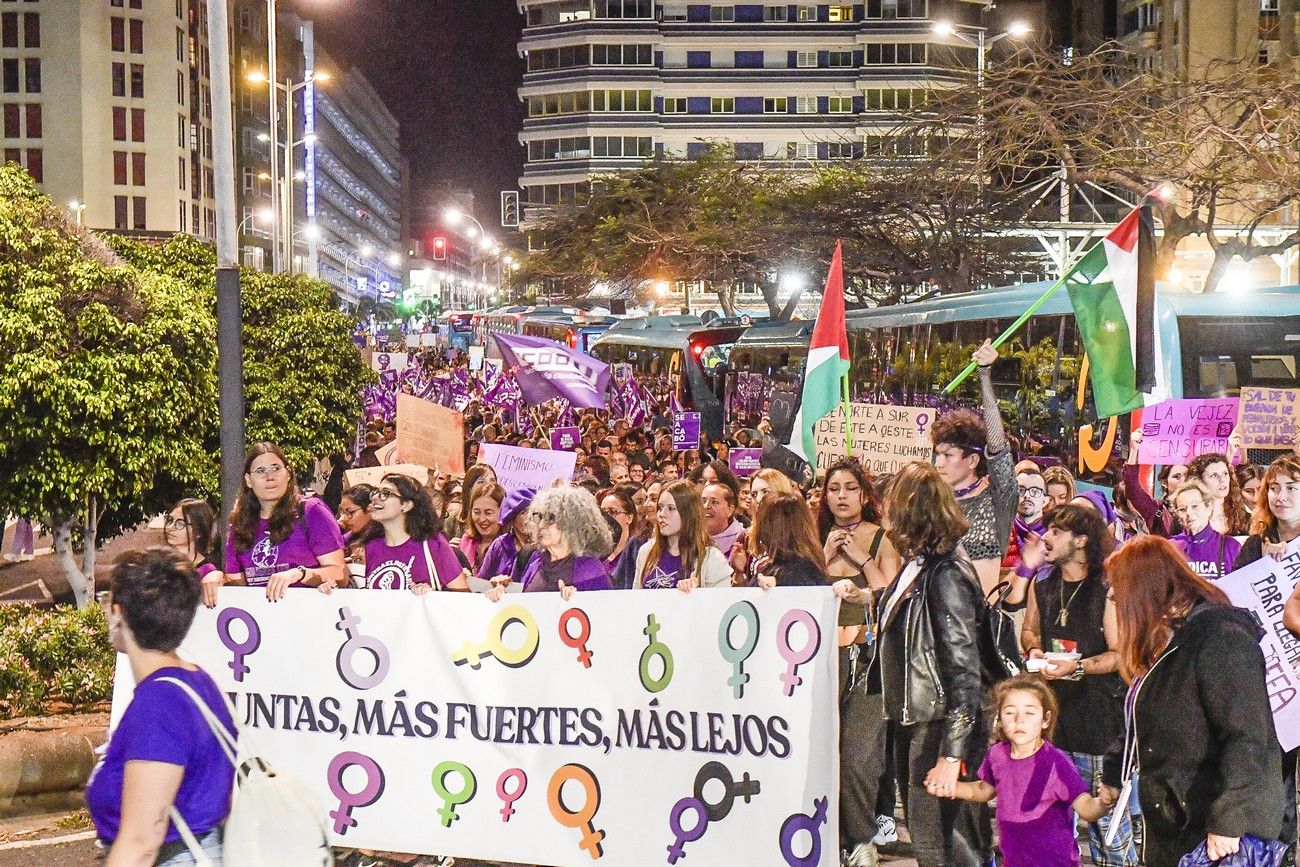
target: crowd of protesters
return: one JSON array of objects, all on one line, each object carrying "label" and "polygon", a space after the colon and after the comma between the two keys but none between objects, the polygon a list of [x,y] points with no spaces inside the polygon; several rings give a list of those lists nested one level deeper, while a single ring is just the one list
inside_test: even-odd
[{"label": "crowd of protesters", "polygon": [[[1295,839],[1295,753],[1284,753],[1275,735],[1256,620],[1230,603],[1216,581],[1263,556],[1280,558],[1300,533],[1300,447],[1260,468],[1222,454],[1197,455],[1188,465],[1155,468],[1155,494],[1148,491],[1135,432],[1122,482],[1111,496],[1078,483],[1064,467],[1017,459],[1003,429],[988,371],[997,353],[987,344],[977,351],[982,409],[945,412],[933,425],[933,461],[907,463],[889,477],[874,477],[853,459],[836,462],[806,489],[770,467],[739,479],[726,461],[729,448],[751,446],[763,432],[735,427],[697,449],[675,451],[663,411],[642,428],[593,410],[577,413],[576,475],[543,490],[505,489],[476,452],[481,441],[548,449],[547,437],[525,437],[489,405],[466,405],[467,471],[463,477],[431,472],[426,483],[392,472],[375,484],[342,485],[345,468],[368,465],[394,432],[380,420],[368,427],[364,449],[317,474],[318,497],[299,489],[300,474],[270,442],[251,448],[219,570],[214,513],[202,500],[183,500],[168,514],[162,540],[174,553],[125,558],[117,566],[110,624],[115,645],[129,653],[138,685],[131,717],[192,712],[176,695],[151,685],[164,672],[177,673],[205,698],[216,689],[209,677],[174,658],[182,607],[216,603],[223,585],[258,585],[271,600],[346,587],[410,592],[481,590],[494,603],[512,586],[565,595],[606,590],[704,592],[731,587],[824,587],[838,598],[840,738],[842,864],[870,866],[897,837],[901,816],[920,867],[1000,864],[1050,867],[1080,864],[1079,834],[1095,865],[1172,867],[1199,846],[1208,862],[1264,842]],[[141,824],[174,803],[202,840],[219,825],[221,797],[200,798],[176,770],[132,771],[137,762],[174,768],[180,754],[123,723],[91,788],[91,812],[112,864],[117,853],[177,853],[166,823]],[[1014,621],[1023,673],[991,665],[986,646],[993,619]],[[1286,602],[1285,625],[1300,636],[1300,594]],[[229,789],[227,768],[207,787]]]}]

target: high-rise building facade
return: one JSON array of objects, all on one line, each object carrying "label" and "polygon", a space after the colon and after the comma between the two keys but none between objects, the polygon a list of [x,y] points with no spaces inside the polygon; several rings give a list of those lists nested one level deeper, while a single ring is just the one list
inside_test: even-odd
[{"label": "high-rise building facade", "polygon": [[793,168],[818,162],[859,157],[878,151],[904,112],[924,102],[928,89],[954,85],[976,61],[972,40],[935,34],[936,22],[990,26],[982,4],[948,0],[869,0],[865,2],[756,4],[675,0],[522,0],[526,22],[519,48],[527,62],[520,94],[526,109],[520,140],[527,152],[522,184],[526,203],[535,208],[580,199],[594,175],[631,167],[656,154],[690,158],[717,143],[730,144],[738,158]]},{"label": "high-rise building facade", "polygon": [[1172,73],[1183,70],[1195,73],[1218,61],[1257,61],[1262,64],[1280,62],[1287,56],[1294,65],[1296,56],[1297,16],[1295,8],[1284,10],[1282,0],[1119,0],[1117,34],[1121,42],[1140,58],[1145,69]]},{"label": "high-rise building facade", "polygon": [[74,209],[80,221],[89,227],[130,232],[190,232],[210,239],[214,234],[211,110],[205,18],[199,0],[0,0],[0,102],[3,114],[3,160],[22,164],[57,203]]}]

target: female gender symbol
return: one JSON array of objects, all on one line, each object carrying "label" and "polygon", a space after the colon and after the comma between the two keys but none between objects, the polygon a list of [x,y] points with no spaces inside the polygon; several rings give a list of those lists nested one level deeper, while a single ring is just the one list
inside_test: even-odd
[{"label": "female gender symbol", "polygon": [[[475,775],[466,765],[453,761],[444,761],[435,767],[432,776],[432,784],[435,791],[444,802],[444,806],[437,811],[443,827],[450,827],[453,821],[459,818],[455,808],[459,805],[469,802],[476,795],[477,785]],[[445,779],[451,773],[460,774],[464,785],[459,792],[452,792],[447,789]]]},{"label": "female gender symbol", "polygon": [[[472,668],[479,669],[483,656],[492,655],[505,666],[515,668],[525,666],[535,655],[539,642],[539,631],[531,612],[525,607],[518,605],[510,605],[498,612],[489,623],[484,641],[478,642],[467,640],[452,655],[453,664],[468,663]],[[504,631],[516,622],[525,628],[524,642],[514,648],[507,647],[504,641]]]},{"label": "female gender symbol", "polygon": [[[673,655],[669,647],[656,638],[662,626],[656,621],[655,615],[652,613],[647,616],[647,625],[642,633],[649,637],[649,644],[642,652],[639,663],[640,677],[643,687],[651,693],[659,692],[666,688],[672,680],[674,669]],[[650,661],[656,657],[660,659],[664,670],[658,679],[650,675]]]},{"label": "female gender symbol", "polygon": [[[591,667],[592,652],[586,648],[586,643],[590,637],[590,623],[588,615],[580,608],[571,608],[561,614],[558,622],[558,626],[561,642],[571,648],[579,651],[577,658],[586,669]],[[578,624],[578,634],[575,636],[569,633],[568,624],[575,620]]]},{"label": "female gender symbol", "polygon": [[[592,821],[600,806],[601,795],[598,781],[590,769],[578,764],[566,764],[558,769],[551,778],[548,788],[548,806],[553,817],[561,826],[582,830],[584,834],[579,843],[579,848],[586,850],[593,860],[599,859],[604,854],[601,844],[606,832],[594,828]],[[579,783],[584,789],[584,801],[582,807],[575,811],[570,811],[563,802],[561,795],[564,784],[571,780]]]},{"label": "female gender symbol", "polygon": [[[677,801],[670,812],[669,827],[675,838],[674,843],[667,847],[669,864],[675,864],[679,858],[683,857],[685,844],[697,841],[703,837],[710,822],[707,807],[699,798],[687,797]],[[693,828],[689,829],[682,828],[682,820],[687,811],[694,811],[697,816],[697,822]]]},{"label": "female gender symbol", "polygon": [[[520,768],[506,769],[499,777],[496,786],[496,792],[504,805],[500,812],[503,822],[508,822],[514,812],[513,803],[522,797],[527,788],[527,774]],[[511,780],[515,780],[518,785],[516,791],[512,792],[507,791],[506,783]]]},{"label": "female gender symbol", "polygon": [[[799,813],[790,816],[783,822],[779,834],[779,839],[782,855],[789,867],[816,867],[820,864],[822,843],[819,827],[827,821],[828,799],[824,797],[814,800],[815,811],[811,816]],[[795,855],[793,848],[794,837],[801,831],[807,831],[811,839],[811,848],[809,854],[803,857]]]},{"label": "female gender symbol", "polygon": [[[336,669],[342,679],[352,687],[361,690],[370,689],[382,683],[389,671],[389,654],[386,646],[378,637],[362,634],[359,630],[360,617],[353,614],[347,606],[339,609],[340,619],[335,628],[341,630],[348,636],[348,640],[341,646],[336,656]],[[375,663],[374,671],[367,675],[358,672],[354,666],[354,660],[357,653],[369,653],[374,657]]]},{"label": "female gender symbol", "polygon": [[[334,833],[344,835],[348,828],[359,824],[350,814],[354,808],[367,806],[375,802],[382,795],[385,785],[385,779],[382,769],[372,758],[357,752],[345,751],[333,758],[328,766],[327,777],[330,790],[339,801],[339,807],[328,814],[334,821]],[[343,775],[347,767],[360,767],[366,773],[366,784],[358,793],[349,792],[343,784]]]},{"label": "female gender symbol", "polygon": [[[814,617],[808,611],[800,609],[790,609],[780,620],[777,629],[777,648],[779,653],[788,664],[787,669],[778,677],[784,685],[784,694],[788,697],[792,696],[794,689],[804,681],[796,672],[799,666],[811,660],[819,650],[821,636],[819,627]],[[802,624],[808,632],[808,643],[801,649],[792,648],[789,643],[789,632],[796,623]]]},{"label": "female gender symbol", "polygon": [[[245,610],[233,607],[222,610],[217,619],[217,627],[218,635],[224,646],[233,653],[233,660],[227,664],[234,673],[234,679],[238,682],[242,682],[245,674],[250,673],[251,669],[242,661],[260,647],[260,629],[254,617]],[[247,631],[247,638],[241,642],[236,641],[230,633],[230,625],[235,619],[243,623]]]},{"label": "female gender symbol", "polygon": [[[728,685],[732,687],[733,697],[737,699],[743,698],[744,688],[750,677],[743,669],[743,665],[755,649],[759,636],[759,617],[755,606],[747,601],[740,601],[733,604],[724,614],[719,624],[718,635],[719,650],[724,660],[732,664],[733,673],[728,679]],[[747,634],[740,647],[732,647],[730,637],[730,630],[735,620],[740,620],[746,624]]]}]

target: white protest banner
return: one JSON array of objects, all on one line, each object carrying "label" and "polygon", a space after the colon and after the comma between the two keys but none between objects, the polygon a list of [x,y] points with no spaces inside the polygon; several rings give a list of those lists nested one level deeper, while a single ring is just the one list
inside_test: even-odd
[{"label": "white protest banner", "polygon": [[[665,864],[839,865],[836,602],[828,588],[670,592],[581,592],[566,603],[558,593],[520,594],[494,604],[478,594],[337,590],[330,596],[303,589],[272,605],[258,588],[227,588],[214,609],[200,608],[180,653],[202,666],[233,699],[238,720],[261,755],[318,791],[334,844],[351,847],[547,865],[636,865]],[[120,665],[116,711],[129,699],[129,669]]]},{"label": "white protest banner", "polygon": [[[864,467],[874,474],[896,472],[903,464],[916,460],[929,461],[933,449],[929,431],[937,412],[931,408],[851,403],[852,418],[850,426],[853,456],[860,459]],[[817,454],[817,471],[819,476],[831,465],[847,456],[844,428],[844,412],[842,406],[819,420],[814,427],[814,437]]]},{"label": "white protest banner", "polygon": [[405,352],[391,352],[375,350],[371,356],[371,366],[373,370],[382,373],[390,371],[397,373],[404,372],[408,365],[409,354]]},{"label": "white protest banner", "polygon": [[455,474],[465,473],[464,458],[465,437],[463,417],[461,413],[427,400],[399,392],[397,396],[396,424],[397,428],[397,451],[402,461],[420,464]]},{"label": "white protest banner", "polygon": [[359,484],[366,484],[377,487],[384,476],[392,473],[396,473],[410,477],[423,485],[428,482],[428,468],[422,465],[412,464],[395,464],[376,467],[355,468],[344,471],[344,483],[346,487],[352,487]]},{"label": "white protest banner", "polygon": [[482,443],[480,447],[480,459],[494,469],[499,484],[508,491],[523,488],[539,489],[550,486],[556,478],[567,481],[572,478],[576,463],[576,452],[514,447],[493,443]]},{"label": "white protest banner", "polygon": [[1211,399],[1171,399],[1143,409],[1141,429],[1143,438],[1139,453],[1139,462],[1150,465],[1187,464],[1197,455],[1214,452],[1225,453],[1229,450],[1227,441],[1235,426],[1239,413],[1239,398],[1215,398]]},{"label": "white protest banner", "polygon": [[1266,557],[1231,573],[1214,583],[1226,593],[1233,604],[1251,612],[1265,633],[1260,642],[1266,666],[1265,676],[1278,739],[1285,751],[1300,746],[1300,639],[1287,628],[1283,621],[1284,607],[1300,579],[1300,539],[1292,541],[1281,561]]},{"label": "white protest banner", "polygon": [[1241,432],[1246,448],[1290,448],[1296,441],[1297,429],[1300,424],[1300,389],[1288,389],[1250,386],[1243,386],[1240,395],[1241,407],[1237,430]]},{"label": "white protest banner", "polygon": [[471,371],[477,371],[482,369],[484,360],[484,347],[480,345],[471,345],[468,349],[468,369]]}]

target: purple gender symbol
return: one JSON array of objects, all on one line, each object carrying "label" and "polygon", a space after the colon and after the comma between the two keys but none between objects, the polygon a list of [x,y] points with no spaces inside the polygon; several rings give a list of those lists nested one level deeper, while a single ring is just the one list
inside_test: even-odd
[{"label": "purple gender symbol", "polygon": [[[217,631],[220,639],[225,647],[233,653],[233,660],[227,664],[234,673],[235,681],[242,682],[245,674],[251,673],[250,667],[243,662],[244,658],[253,654],[260,646],[260,628],[252,615],[243,609],[231,607],[222,610],[217,619]],[[236,640],[230,633],[230,624],[234,619],[243,623],[247,631],[247,638],[241,642]]]},{"label": "purple gender symbol", "polygon": [[[522,797],[527,788],[528,782],[526,773],[521,768],[511,768],[506,770],[499,776],[496,787],[496,791],[504,806],[500,811],[503,822],[508,822],[515,811],[513,803]],[[506,783],[511,780],[515,780],[518,784],[517,790],[513,792],[506,791]]]},{"label": "purple gender symbol", "polygon": [[[780,619],[776,632],[777,649],[779,653],[788,664],[787,670],[778,677],[784,685],[784,695],[791,697],[795,688],[804,681],[796,672],[799,666],[811,660],[818,652],[821,638],[820,629],[812,614],[803,609],[791,609]],[[791,647],[789,641],[789,631],[797,623],[803,624],[808,632],[808,642],[801,650]]]},{"label": "purple gender symbol", "polygon": [[[692,796],[678,800],[670,812],[669,823],[670,830],[675,836],[674,843],[667,847],[668,854],[667,863],[674,864],[683,857],[685,844],[697,841],[703,837],[709,825],[708,807],[699,799]],[[689,830],[682,827],[682,820],[686,812],[694,810],[698,818],[697,824]]]},{"label": "purple gender symbol", "polygon": [[[779,835],[781,851],[788,867],[817,867],[820,863],[822,843],[819,829],[827,820],[828,799],[823,797],[814,801],[815,810],[812,816],[799,813],[790,816],[782,824]],[[811,839],[811,850],[807,856],[799,857],[793,853],[793,838],[801,831],[807,831]]]},{"label": "purple gender symbol", "polygon": [[[384,791],[385,779],[382,769],[374,760],[363,754],[352,751],[344,751],[332,759],[327,771],[328,783],[331,791],[339,801],[339,807],[328,814],[334,821],[334,832],[343,836],[349,827],[359,824],[350,814],[354,808],[367,806],[377,801]],[[343,773],[351,766],[359,767],[365,771],[367,778],[365,786],[357,793],[348,792],[343,783]]]}]

